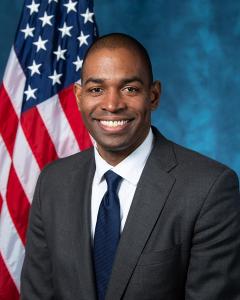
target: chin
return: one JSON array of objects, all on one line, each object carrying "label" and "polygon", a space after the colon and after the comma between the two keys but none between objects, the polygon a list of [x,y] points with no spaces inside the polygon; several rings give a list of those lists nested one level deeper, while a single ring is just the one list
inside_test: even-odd
[{"label": "chin", "polygon": [[113,143],[112,141],[109,143],[98,143],[97,141],[97,145],[104,151],[115,153],[128,153],[128,154],[135,150],[139,144],[137,142],[133,143],[128,142],[130,141],[126,141],[119,143]]}]

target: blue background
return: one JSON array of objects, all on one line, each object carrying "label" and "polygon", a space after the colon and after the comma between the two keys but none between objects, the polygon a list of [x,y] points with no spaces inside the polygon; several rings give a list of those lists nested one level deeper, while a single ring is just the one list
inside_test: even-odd
[{"label": "blue background", "polygon": [[[161,0],[137,0],[95,0],[95,12],[100,34],[105,34],[111,32],[123,32],[134,36],[142,42],[148,50],[152,60],[155,78],[161,80],[163,87],[163,92],[159,109],[153,115],[153,123],[169,138],[180,144],[198,151],[230,166],[240,175],[240,123],[239,119],[240,93],[240,2],[233,0],[204,0],[200,1],[192,0]],[[14,37],[23,2],[23,0],[1,0],[0,21],[0,78],[1,80]]]}]

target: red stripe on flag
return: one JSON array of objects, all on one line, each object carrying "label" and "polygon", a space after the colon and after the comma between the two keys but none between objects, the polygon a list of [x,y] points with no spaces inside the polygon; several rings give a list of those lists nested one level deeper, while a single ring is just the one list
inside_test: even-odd
[{"label": "red stripe on flag", "polygon": [[57,159],[58,157],[55,147],[48,132],[38,111],[36,107],[35,107],[23,113],[21,117],[21,122],[23,130],[28,142],[41,170],[47,163],[53,160]]},{"label": "red stripe on flag", "polygon": [[0,283],[0,299],[3,300],[19,300],[19,294],[17,289],[8,271],[1,255],[0,256],[0,274],[1,278]]},{"label": "red stripe on flag", "polygon": [[25,193],[14,169],[13,165],[11,165],[9,176],[8,184],[7,188],[7,192],[6,196],[8,208],[13,222],[20,237],[24,245],[25,245],[26,241],[26,232],[28,224],[28,220],[30,205]]},{"label": "red stripe on flag", "polygon": [[59,96],[60,102],[67,118],[75,136],[81,150],[84,150],[92,146],[92,143],[88,132],[86,129],[81,117],[81,115],[78,109],[75,96],[73,92],[73,85],[71,85],[67,88],[66,88],[59,93]]},{"label": "red stripe on flag", "polygon": [[0,106],[0,132],[2,136],[8,150],[12,157],[14,145],[17,129],[18,123],[18,118],[15,111],[13,107],[10,99],[5,89],[3,83],[0,87],[0,97],[1,101]]}]

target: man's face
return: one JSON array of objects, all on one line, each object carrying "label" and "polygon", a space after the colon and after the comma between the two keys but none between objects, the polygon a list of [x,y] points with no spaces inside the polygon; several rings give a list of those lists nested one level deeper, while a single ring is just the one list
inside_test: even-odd
[{"label": "man's face", "polygon": [[88,130],[97,143],[100,155],[108,161],[111,156],[116,157],[116,164],[123,159],[142,143],[148,133],[151,122],[151,111],[157,107],[160,93],[160,82],[150,83],[145,65],[142,61],[140,56],[134,52],[124,48],[112,49],[103,48],[96,50],[88,56],[84,66],[84,71],[81,86],[76,85],[75,89],[79,110],[81,111],[84,122]]}]

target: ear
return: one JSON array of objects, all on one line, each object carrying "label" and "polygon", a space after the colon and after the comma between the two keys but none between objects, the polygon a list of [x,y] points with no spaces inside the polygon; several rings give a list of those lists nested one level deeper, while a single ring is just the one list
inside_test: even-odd
[{"label": "ear", "polygon": [[81,111],[80,107],[82,106],[80,104],[81,100],[82,87],[79,83],[75,83],[74,86],[74,92],[76,99],[79,111]]},{"label": "ear", "polygon": [[159,82],[158,80],[153,82],[150,89],[151,89],[151,98],[150,96],[151,102],[151,109],[152,111],[156,109],[158,107],[161,93],[161,85],[160,80]]}]

